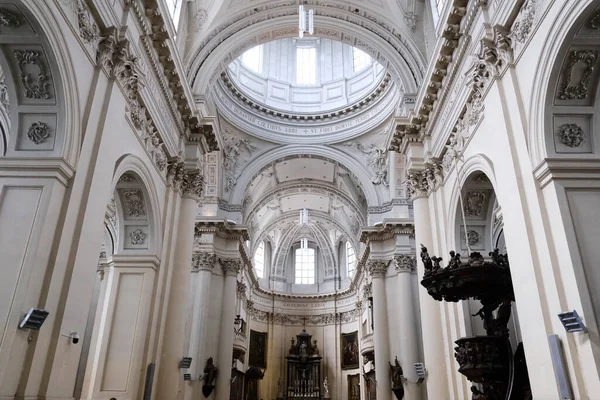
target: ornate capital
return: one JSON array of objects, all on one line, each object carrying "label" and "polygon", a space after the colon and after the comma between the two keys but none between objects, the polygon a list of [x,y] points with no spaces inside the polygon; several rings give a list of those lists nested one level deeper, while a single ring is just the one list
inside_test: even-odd
[{"label": "ornate capital", "polygon": [[394,257],[395,264],[395,268],[397,272],[412,272],[416,271],[416,256],[412,254],[395,254]]},{"label": "ornate capital", "polygon": [[372,296],[372,284],[370,281],[363,286],[363,297],[365,300]]},{"label": "ornate capital", "polygon": [[367,263],[367,269],[372,278],[385,278],[387,271],[388,266],[390,262],[389,260],[369,260]]},{"label": "ornate capital", "polygon": [[242,282],[237,281],[237,288],[236,290],[238,299],[239,298],[244,298],[246,297],[246,293],[247,285]]},{"label": "ornate capital", "polygon": [[413,200],[420,197],[427,197],[429,190],[429,185],[426,174],[422,171],[411,170],[407,172],[407,177],[404,183],[406,190],[407,197]]},{"label": "ornate capital", "polygon": [[192,256],[192,272],[196,272],[200,270],[210,270],[214,269],[216,258],[216,254],[209,252],[194,252]]},{"label": "ornate capital", "polygon": [[443,171],[439,164],[435,162],[432,162],[427,165],[426,169],[421,173],[425,178],[427,182],[427,186],[428,194],[438,189],[442,185],[444,177],[443,175]]},{"label": "ornate capital", "polygon": [[200,169],[196,169],[192,171],[187,171],[184,173],[182,183],[181,182],[183,196],[192,198],[198,200],[202,197],[204,189],[204,175]]},{"label": "ornate capital", "polygon": [[185,164],[183,160],[178,158],[168,162],[167,167],[167,185],[173,187],[177,191],[181,191],[182,185],[185,175],[185,169],[184,171]]},{"label": "ornate capital", "polygon": [[237,276],[237,275],[240,271],[242,267],[242,260],[240,259],[226,259],[220,258],[219,260],[221,264],[224,276]]}]

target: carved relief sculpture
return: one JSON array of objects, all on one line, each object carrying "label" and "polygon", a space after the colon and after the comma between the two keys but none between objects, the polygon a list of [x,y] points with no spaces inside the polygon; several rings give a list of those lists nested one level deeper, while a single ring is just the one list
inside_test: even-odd
[{"label": "carved relief sculpture", "polygon": [[465,213],[469,216],[480,216],[483,211],[485,203],[486,197],[487,197],[485,193],[480,191],[469,191],[466,196]]},{"label": "carved relief sculpture", "polygon": [[535,15],[536,11],[536,0],[528,0],[522,7],[519,13],[515,22],[512,27],[511,35],[517,42],[524,43],[527,39],[532,29]]},{"label": "carved relief sculpture", "polygon": [[240,163],[240,157],[243,151],[247,151],[251,155],[257,148],[252,144],[250,140],[245,138],[241,139],[229,134],[224,138],[223,153],[223,168],[225,180],[225,186],[224,188],[226,192],[230,192],[235,186],[237,182],[237,168]]},{"label": "carved relief sculpture", "polygon": [[[44,62],[42,60],[42,56],[39,51],[31,50],[13,50],[13,53],[17,61],[20,73],[21,81],[25,90],[25,97],[33,99],[48,99],[51,97],[49,92],[50,82]],[[37,67],[37,79],[34,79],[29,71],[28,65]]]},{"label": "carved relief sculpture", "polygon": [[140,245],[144,244],[147,234],[142,231],[140,228],[134,230],[129,233],[130,243],[134,245]]},{"label": "carved relief sculpture", "polygon": [[27,136],[30,141],[37,145],[43,143],[50,135],[50,129],[48,125],[42,122],[37,121],[31,124],[27,132]]},{"label": "carved relief sculpture", "polygon": [[98,27],[95,22],[90,16],[90,12],[84,4],[82,0],[76,0],[75,6],[77,15],[79,31],[82,38],[86,43],[94,42],[99,39],[99,31]]},{"label": "carved relief sculpture", "polygon": [[581,127],[574,123],[568,123],[560,126],[559,130],[560,138],[562,143],[569,147],[576,147],[580,146],[584,139],[583,137],[584,133]]},{"label": "carved relief sculpture", "polygon": [[360,151],[367,156],[367,160],[374,174],[372,178],[372,183],[376,185],[383,185],[387,187],[389,186],[388,175],[387,150],[376,146],[373,144],[368,148],[359,142],[353,142],[346,145],[355,147]]},{"label": "carved relief sculpture", "polygon": [[133,190],[125,190],[123,193],[127,207],[127,212],[130,217],[142,217],[146,215],[142,191],[138,189]]},{"label": "carved relief sculpture", "polygon": [[480,243],[480,235],[477,231],[473,230],[468,230],[467,235],[467,242],[469,246],[472,246],[477,244]]},{"label": "carved relief sculpture", "polygon": [[18,27],[22,24],[21,17],[7,9],[0,6],[0,25],[1,25],[7,28],[14,28]]},{"label": "carved relief sculpture", "polygon": [[[575,50],[570,52],[564,69],[563,80],[561,85],[559,98],[563,100],[586,99],[590,88],[591,78],[600,53],[600,51],[594,50]],[[574,75],[575,65],[580,63],[584,64],[585,69],[583,71],[577,82]]]},{"label": "carved relief sculpture", "polygon": [[192,257],[192,271],[198,271],[202,269],[209,270],[213,269],[216,261],[216,254],[209,252],[193,252]]}]

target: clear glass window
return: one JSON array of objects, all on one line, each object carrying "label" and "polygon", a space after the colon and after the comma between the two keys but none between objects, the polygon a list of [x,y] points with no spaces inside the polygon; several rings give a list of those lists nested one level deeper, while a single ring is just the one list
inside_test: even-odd
[{"label": "clear glass window", "polygon": [[252,48],[243,53],[242,58],[242,63],[248,68],[257,73],[262,73],[263,61],[263,46],[259,45]]},{"label": "clear glass window", "polygon": [[348,276],[353,277],[356,267],[356,255],[354,250],[353,247],[350,242],[346,242],[346,247],[347,267]]},{"label": "clear glass window", "polygon": [[316,84],[316,47],[298,47],[296,57],[296,83],[300,85],[307,85]]},{"label": "clear glass window", "polygon": [[435,0],[436,4],[436,7],[438,15],[440,15],[443,9],[444,5],[446,2],[446,0]]},{"label": "clear glass window", "polygon": [[295,284],[315,284],[315,250],[312,248],[298,248],[295,252]]},{"label": "clear glass window", "polygon": [[255,252],[253,261],[254,263],[254,267],[257,278],[264,278],[264,263],[265,259],[264,248],[264,241],[261,241],[258,247]]},{"label": "clear glass window", "polygon": [[175,27],[175,29],[177,29],[183,0],[166,0],[167,6]]},{"label": "clear glass window", "polygon": [[361,50],[357,48],[353,48],[353,70],[355,73],[363,70],[371,65],[372,59],[368,54]]}]

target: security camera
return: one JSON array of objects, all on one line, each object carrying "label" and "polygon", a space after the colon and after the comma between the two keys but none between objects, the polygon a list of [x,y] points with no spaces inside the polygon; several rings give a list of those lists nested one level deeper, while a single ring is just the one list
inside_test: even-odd
[{"label": "security camera", "polygon": [[60,335],[66,337],[70,338],[73,344],[78,344],[80,339],[78,332],[74,331],[72,331],[68,334],[62,334]]}]

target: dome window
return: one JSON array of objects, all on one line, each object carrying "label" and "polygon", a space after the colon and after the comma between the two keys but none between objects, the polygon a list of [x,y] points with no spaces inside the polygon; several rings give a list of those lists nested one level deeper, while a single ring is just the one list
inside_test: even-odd
[{"label": "dome window", "polygon": [[296,52],[296,83],[300,85],[313,85],[317,83],[316,68],[316,47],[297,47]]},{"label": "dome window", "polygon": [[259,45],[252,48],[243,53],[242,58],[242,62],[246,67],[259,74],[262,74],[263,58],[263,46]]},{"label": "dome window", "polygon": [[254,260],[254,267],[257,278],[264,278],[264,266],[265,256],[264,258],[265,253],[264,248],[265,248],[264,241],[261,241],[258,247],[255,252],[253,262]]},{"label": "dome window", "polygon": [[367,53],[357,48],[352,48],[353,52],[353,71],[356,73],[361,71],[365,69],[371,65],[372,59]]},{"label": "dome window", "polygon": [[295,284],[315,284],[315,249],[308,247],[307,239],[302,239],[302,243],[301,247],[295,250]]},{"label": "dome window", "polygon": [[353,247],[349,241],[347,242],[346,243],[346,247],[347,267],[348,277],[353,277],[354,274],[356,269],[356,255]]}]

